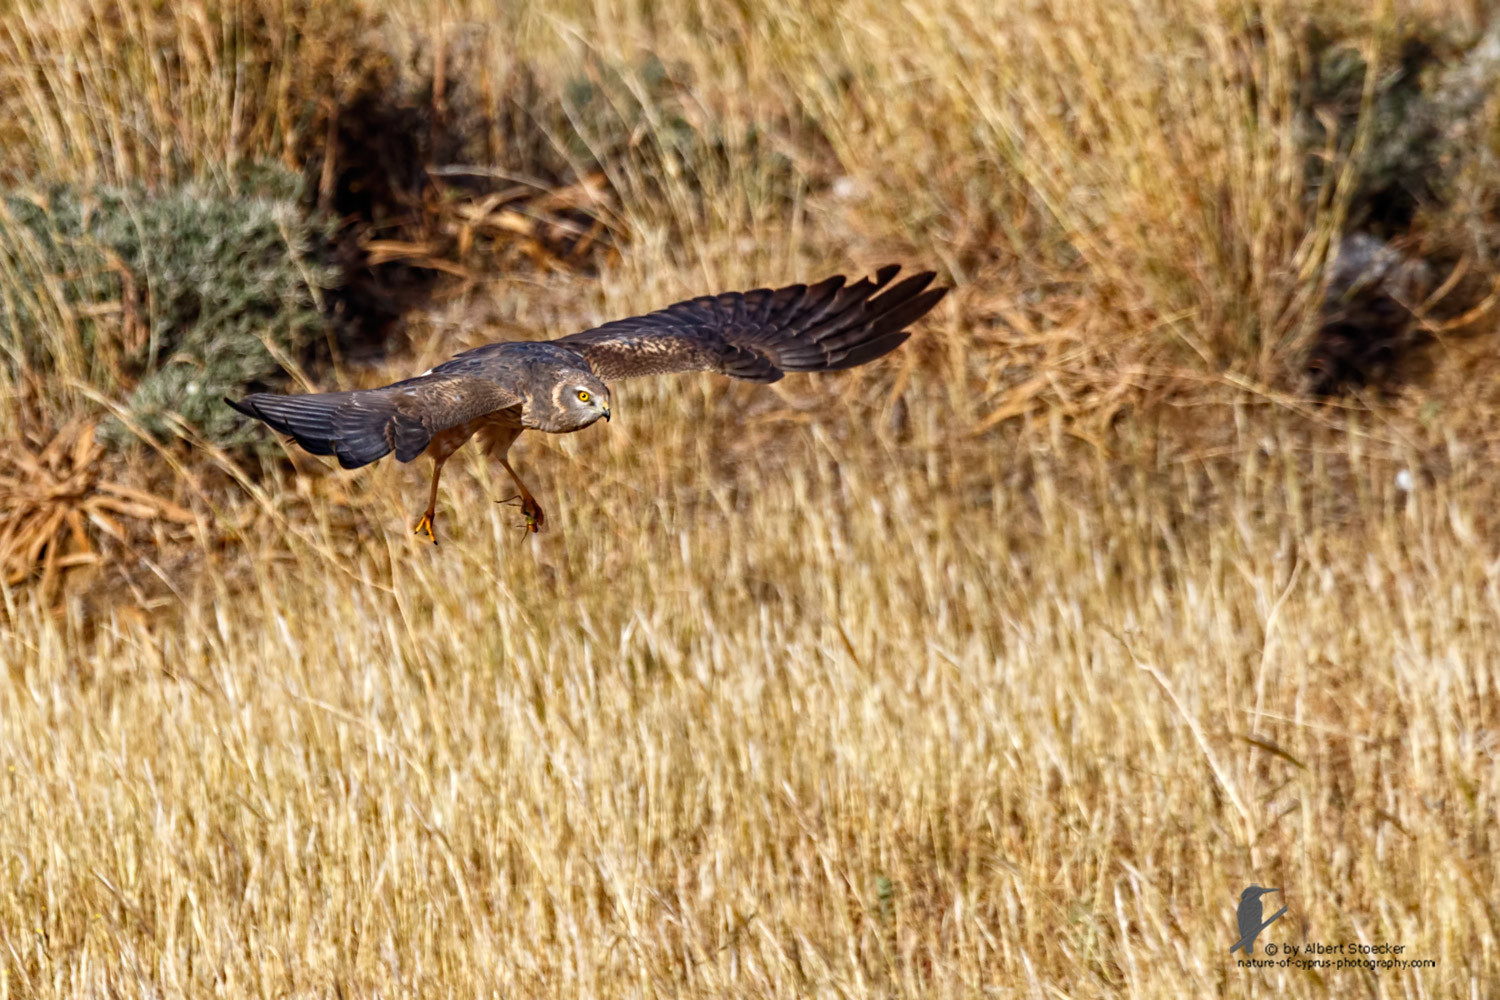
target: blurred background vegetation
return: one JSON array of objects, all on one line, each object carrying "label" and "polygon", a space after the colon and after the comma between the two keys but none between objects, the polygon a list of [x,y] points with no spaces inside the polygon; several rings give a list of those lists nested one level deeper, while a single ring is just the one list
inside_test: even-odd
[{"label": "blurred background vegetation", "polygon": [[[807,199],[833,192],[847,240],[896,252],[938,247],[952,272],[1068,291],[1099,325],[1065,373],[1096,393],[1189,368],[1298,392],[1369,388],[1387,379],[1423,330],[1471,328],[1489,285],[1495,196],[1493,80],[1500,54],[1476,12],[1457,6],[1197,5],[1185,14],[1143,3],[1069,19],[964,5],[918,7],[893,22],[860,25],[850,11],[674,7],[657,11],[518,5],[506,11],[256,2],[236,5],[19,4],[3,30],[4,179],[10,212],[5,231],[7,426],[18,429],[17,405],[77,408],[59,381],[75,378],[116,392],[165,375],[164,345],[206,367],[215,386],[274,380],[288,360],[323,366],[341,361],[340,345],[368,359],[399,347],[409,314],[501,270],[594,267],[633,239],[701,255],[704,235],[806,225]],[[78,368],[106,318],[150,329],[149,356],[117,365],[113,353]],[[263,333],[275,347],[230,344],[256,337],[271,301],[317,306],[334,336],[309,338],[301,317]],[[149,247],[157,238],[219,277],[225,301],[199,307],[181,263]],[[187,422],[220,441],[229,426],[196,409]],[[266,252],[272,216],[284,231],[284,253]],[[651,44],[664,31],[680,43],[701,28],[704,46]],[[140,407],[159,411],[162,393],[144,386]],[[1328,266],[1353,235],[1356,239],[1344,269]]]},{"label": "blurred background vegetation", "polygon": [[[973,683],[1020,684],[1039,747],[1108,746],[1120,727],[1085,663],[1157,664],[1176,685],[1171,656],[1244,664],[1201,701],[1209,733],[1136,749],[1176,775],[1156,805],[1206,841],[1169,876],[1211,902],[1182,920],[1217,926],[1217,895],[1244,887],[1208,885],[1225,860],[1283,858],[1280,768],[1318,777],[1306,829],[1326,837],[1318,861],[1384,914],[1442,910],[1425,941],[1465,983],[1495,982],[1492,833],[1494,709],[1481,625],[1459,637],[1458,708],[1382,681],[1441,763],[1390,763],[1408,733],[1367,685],[1366,664],[1432,653],[1475,607],[1416,616],[1411,580],[1451,596],[1494,590],[1487,540],[1500,403],[1500,23],[1481,0],[1082,0],[1069,4],[557,0],[516,3],[332,0],[8,0],[0,21],[0,614],[19,687],[50,677],[95,709],[118,695],[101,677],[167,674],[198,632],[221,636],[195,676],[226,676],[326,640],[326,656],[401,663],[458,627],[402,580],[461,595],[495,592],[494,561],[506,563],[533,647],[484,633],[533,675],[536,731],[550,730],[541,693],[611,634],[641,677],[705,642],[733,661],[745,644],[624,609],[619,593],[696,593],[705,573],[660,538],[697,539],[731,514],[750,519],[705,546],[796,634],[800,606],[845,613],[844,587],[881,602],[860,566],[880,565],[945,609],[927,640],[903,604],[809,642],[934,726],[931,695],[893,665],[913,649],[959,648]],[[446,578],[396,555],[413,478],[352,477],[294,455],[217,402],[247,389],[322,390],[387,382],[483,340],[559,334],[706,291],[804,280],[890,261],[938,269],[957,290],[900,355],[868,370],[754,393],[708,380],[628,389],[641,422],[612,439],[546,443],[544,484],[607,483],[616,499],[572,497],[577,531],[653,553],[662,574],[565,538],[534,561],[460,559]],[[1165,929],[1145,973],[1118,958],[1160,899],[1115,922],[1097,886],[1061,896],[1033,869],[1029,952],[983,943],[1017,913],[988,913],[961,948],[941,935],[954,895],[911,909],[917,862],[903,885],[875,892],[852,926],[777,924],[779,983],[883,985],[917,995],[988,965],[1064,993],[1224,986],[1191,955],[1213,932]],[[1265,707],[1279,611],[1302,578],[1323,588],[1285,612],[1322,636],[1313,686],[1380,735],[1358,745],[1248,734],[1239,706]],[[917,810],[895,825],[973,879],[994,817],[985,761],[964,759],[952,779],[975,827],[936,833],[957,811]],[[58,961],[87,981],[88,922],[33,883],[2,903],[20,915],[50,899],[54,948],[14,946],[0,970],[36,995]],[[752,934],[750,904],[718,922],[714,946],[681,968],[637,926],[616,984],[704,982]],[[1406,858],[1458,875],[1422,889],[1339,854],[1349,802],[1401,830]],[[1120,804],[1157,794],[1151,777],[1022,758],[1011,775],[1059,799]],[[1086,816],[1031,817],[1027,837],[1098,846]],[[303,730],[305,704],[270,691],[259,713],[277,741]],[[1128,696],[1165,733],[1189,710],[1150,684]],[[951,560],[943,570],[882,541],[907,530]],[[782,510],[755,489],[761,477],[828,506]],[[838,805],[807,786],[805,732],[787,772],[802,801]],[[41,741],[12,755],[42,772],[69,753]],[[617,962],[603,906],[568,898],[599,921],[600,962]],[[1410,805],[1432,787],[1460,789],[1440,817]],[[1202,619],[1167,611],[1181,595],[1218,595]],[[1095,701],[1038,687],[1056,665]],[[134,946],[166,947],[155,923],[114,933]],[[489,482],[479,465],[454,506],[475,510]],[[879,827],[885,786],[849,793]],[[1340,608],[1356,608],[1364,630],[1318,632]],[[382,697],[338,709],[394,725]],[[160,751],[163,774],[189,765],[191,741]],[[689,602],[692,615],[749,614],[726,587],[726,607]],[[635,580],[609,598],[585,565]],[[411,631],[382,648],[369,623],[400,621]],[[766,843],[809,820],[787,803]],[[1245,772],[1223,779],[1218,761],[1250,746]],[[1092,621],[1113,630],[1085,653],[1074,643]],[[482,670],[488,654],[456,649],[447,665]],[[789,524],[827,542],[789,553]],[[656,629],[684,629],[677,653],[660,653]],[[961,716],[984,689],[940,701]],[[863,482],[868,503],[849,504],[844,482]],[[269,992],[312,983],[290,970]],[[912,760],[931,747],[911,721]],[[796,698],[776,717],[797,733]],[[100,825],[82,806],[69,831]]]},{"label": "blurred background vegetation", "polygon": [[[1079,348],[1029,360],[1091,395],[1172,381],[1171,373],[1238,374],[1262,386],[1325,393],[1410,381],[1396,371],[1432,332],[1474,328],[1490,286],[1496,177],[1492,81],[1500,56],[1475,8],[1276,3],[1228,9],[1204,1],[1183,14],[1144,2],[1078,19],[941,3],[873,24],[830,6],[799,12],[676,5],[656,11],[521,4],[505,10],[255,2],[233,5],[17,4],[1,35],[4,222],[6,428],[78,410],[77,381],[99,388],[164,433],[163,407],[188,382],[172,368],[197,364],[215,389],[283,380],[289,364],[327,367],[401,349],[411,314],[497,273],[596,268],[633,240],[704,255],[705,237],[808,225],[809,198],[840,204],[838,236],[850,246],[941,252],[954,276],[1062,292],[1091,312]],[[231,424],[187,402],[186,423],[222,442]],[[221,302],[200,302],[187,261],[215,275]],[[1016,387],[1002,377],[985,381],[997,397]],[[1328,266],[1357,234],[1344,268]],[[123,347],[143,329],[150,345]]]}]

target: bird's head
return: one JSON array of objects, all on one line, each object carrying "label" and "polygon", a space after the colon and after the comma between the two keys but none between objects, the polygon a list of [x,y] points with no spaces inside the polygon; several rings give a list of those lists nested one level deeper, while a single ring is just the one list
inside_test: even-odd
[{"label": "bird's head", "polygon": [[607,421],[610,417],[610,390],[603,381],[590,373],[583,373],[582,377],[575,380],[564,389],[563,396],[566,410],[579,421],[578,427],[588,426],[601,417]]},{"label": "bird's head", "polygon": [[610,390],[602,380],[588,371],[575,368],[557,370],[550,392],[540,398],[532,397],[523,408],[523,423],[527,426],[551,432],[566,432],[580,430],[594,423],[601,418],[608,420],[610,416]]},{"label": "bird's head", "polygon": [[1242,893],[1241,900],[1258,899],[1265,894],[1280,892],[1279,888],[1262,888],[1257,885],[1253,885],[1246,888]]}]

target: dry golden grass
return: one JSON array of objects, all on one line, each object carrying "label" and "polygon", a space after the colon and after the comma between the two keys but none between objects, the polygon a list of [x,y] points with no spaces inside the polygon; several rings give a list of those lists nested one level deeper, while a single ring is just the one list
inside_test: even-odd
[{"label": "dry golden grass", "polygon": [[[0,996],[1489,996],[1500,983],[1496,933],[1500,566],[1492,541],[1495,400],[1450,357],[1449,394],[1319,409],[1261,388],[1294,356],[1342,196],[1305,212],[1296,202],[1284,101],[1302,3],[1264,4],[1267,50],[1235,54],[1238,6],[1149,2],[1027,9],[969,1],[721,8],[680,0],[651,13],[612,2],[444,10],[424,1],[392,10],[388,29],[473,35],[496,65],[556,63],[552,83],[653,52],[701,87],[669,110],[723,136],[711,151],[677,144],[649,93],[632,154],[607,164],[629,247],[594,280],[560,273],[495,279],[419,319],[414,371],[460,346],[522,328],[552,334],[712,288],[778,282],[896,258],[943,265],[961,285],[900,355],[858,373],[759,387],[699,378],[622,385],[610,428],[522,440],[514,454],[548,505],[550,532],[522,537],[501,476],[477,457],[451,467],[436,550],[408,535],[425,468],[324,474],[313,462],[178,467],[197,542],[187,563],[143,545],[122,570],[154,601],[52,608],[36,589],[0,589]],[[224,64],[158,81],[161,116],[101,117],[42,88],[49,33],[89,3],[23,4],[27,62],[8,66],[0,92],[43,110],[1,126],[39,169],[144,172],[167,134],[190,172],[220,169],[231,136],[282,132],[184,130],[194,108],[234,106]],[[1397,942],[1433,968],[1371,972],[1238,969],[1229,955],[1236,895],[1250,882],[1283,887],[1289,911],[1270,940]],[[82,29],[71,73],[109,81],[116,68]],[[1254,115],[1228,76],[1244,58],[1267,79]],[[210,466],[239,483],[233,499],[193,489]],[[1168,377],[1202,386],[1153,403],[1141,388]],[[752,145],[742,125],[783,123]],[[825,141],[796,145],[800,120]]]},{"label": "dry golden grass", "polygon": [[[313,510],[285,539],[260,529],[219,551],[167,607],[61,623],[20,607],[5,635],[10,679],[0,690],[6,987],[20,994],[433,995],[1238,995],[1264,987],[1286,996],[1483,994],[1494,980],[1497,572],[1481,510],[1494,497],[1485,468],[1442,449],[1411,457],[1418,489],[1402,494],[1390,445],[1361,434],[1277,434],[1246,465],[1145,454],[1124,470],[1059,463],[1065,443],[1028,452],[996,438],[954,443],[949,415],[923,379],[911,391],[908,441],[897,442],[864,381],[808,411],[748,389],[703,385],[686,407],[663,391],[623,391],[619,429],[521,448],[552,502],[557,532],[523,540],[489,470],[455,478],[440,549],[406,535],[418,473],[265,483],[272,511]],[[1273,939],[1398,941],[1438,966],[1423,972],[1246,973],[1228,962],[1234,895],[1249,882],[1285,886],[1292,916]],[[765,411],[753,445],[735,443],[739,406]],[[1435,484],[1420,469],[1453,459]]]}]

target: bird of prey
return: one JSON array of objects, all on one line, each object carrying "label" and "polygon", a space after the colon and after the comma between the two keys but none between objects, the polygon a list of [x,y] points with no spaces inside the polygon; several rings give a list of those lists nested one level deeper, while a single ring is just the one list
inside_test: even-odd
[{"label": "bird of prey", "polygon": [[933,272],[917,274],[891,285],[900,267],[893,265],[851,284],[841,275],[820,282],[694,298],[642,316],[620,320],[551,341],[498,342],[468,350],[418,376],[374,389],[288,396],[258,392],[227,404],[294,438],[307,452],[335,456],[344,468],[359,468],[392,453],[404,464],[425,453],[434,461],[428,505],[415,529],[436,544],[435,509],[441,471],[451,455],[475,435],[515,482],[527,529],[535,532],[546,522],[543,509],[508,461],[508,449],[525,428],[558,434],[578,431],[610,415],[610,382],[620,378],[708,370],[747,381],[774,382],[788,372],[823,372],[853,368],[889,353],[908,339],[907,327],[934,307],[948,289],[931,287]]}]

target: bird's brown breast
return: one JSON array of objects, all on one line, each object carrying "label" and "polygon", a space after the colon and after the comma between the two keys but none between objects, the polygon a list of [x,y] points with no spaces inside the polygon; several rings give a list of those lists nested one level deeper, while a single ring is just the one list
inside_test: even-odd
[{"label": "bird's brown breast", "polygon": [[492,454],[504,455],[510,445],[523,429],[518,414],[508,409],[485,414],[434,434],[424,453],[439,461],[445,460],[464,445],[472,437],[478,433],[482,445]]}]

